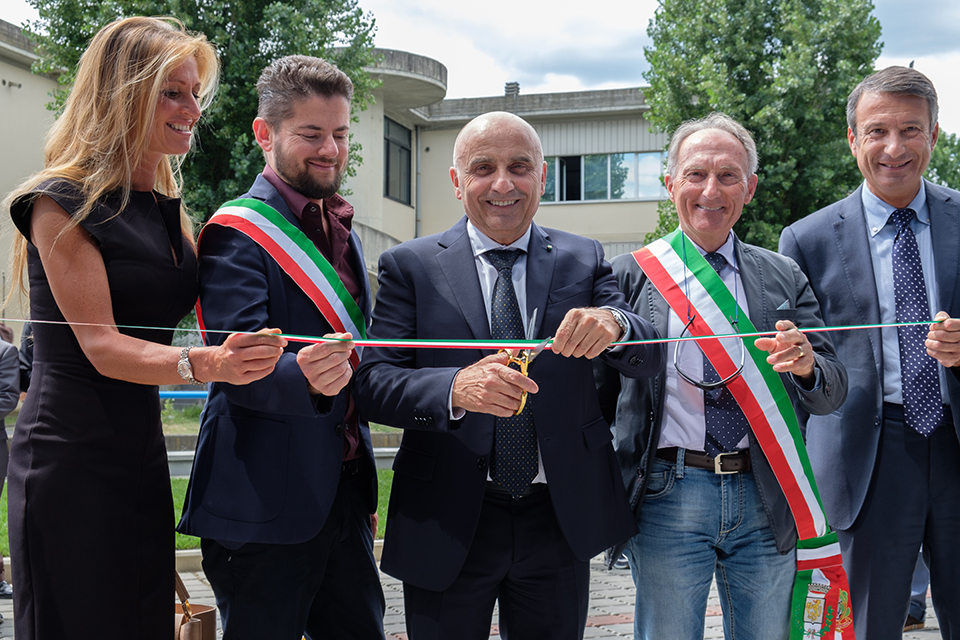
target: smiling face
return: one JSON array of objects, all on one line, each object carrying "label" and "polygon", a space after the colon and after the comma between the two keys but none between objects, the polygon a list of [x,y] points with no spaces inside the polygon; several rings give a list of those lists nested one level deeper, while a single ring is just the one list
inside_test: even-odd
[{"label": "smiling face", "polygon": [[192,131],[201,114],[198,98],[201,86],[196,59],[192,57],[173,70],[163,85],[156,105],[153,131],[148,149],[151,153],[163,155],[182,155],[189,151],[192,138]]},{"label": "smiling face", "polygon": [[744,205],[751,201],[756,189],[757,175],[748,173],[747,153],[742,144],[731,134],[717,129],[705,129],[692,134],[684,140],[677,154],[676,175],[665,175],[665,184],[670,198],[677,208],[681,230],[707,252],[715,251],[723,245],[731,229],[740,216]]},{"label": "smiling face", "polygon": [[532,221],[545,188],[546,170],[539,139],[531,126],[518,117],[504,113],[493,113],[478,117],[466,125],[459,135],[455,147],[455,166],[449,170],[457,198],[462,201],[466,215],[476,228],[490,238],[504,245],[512,243],[524,234]]},{"label": "smiling face", "polygon": [[294,101],[292,114],[273,128],[262,118],[256,118],[253,127],[257,141],[265,153],[268,163],[281,179],[307,198],[317,201],[330,197],[338,191],[347,165],[349,150],[350,101],[342,96],[328,97],[314,95]]},{"label": "smiling face", "polygon": [[148,191],[154,188],[158,168],[165,155],[183,155],[190,150],[193,129],[201,114],[201,109],[197,97],[202,88],[196,58],[190,57],[172,71],[164,82],[157,100],[152,127],[144,156],[132,174],[132,187],[136,190]]},{"label": "smiling face", "polygon": [[848,142],[870,190],[883,201],[897,208],[907,207],[919,191],[922,175],[929,163],[932,150],[938,136],[938,124],[931,131],[928,101],[919,96],[869,92],[861,96],[856,108],[856,133],[848,128]]}]

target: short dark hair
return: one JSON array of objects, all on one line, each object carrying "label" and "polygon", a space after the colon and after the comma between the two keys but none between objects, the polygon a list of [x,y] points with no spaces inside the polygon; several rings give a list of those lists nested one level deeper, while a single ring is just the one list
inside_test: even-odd
[{"label": "short dark hair", "polygon": [[275,60],[263,70],[257,83],[259,97],[258,116],[274,127],[291,116],[294,108],[294,101],[312,96],[332,97],[341,96],[350,101],[353,95],[353,84],[349,77],[334,65],[320,58],[300,55],[292,55]]},{"label": "short dark hair", "polygon": [[914,69],[900,66],[891,66],[867,76],[857,85],[848,98],[847,107],[847,120],[850,130],[857,136],[856,110],[861,96],[865,93],[885,93],[919,97],[927,100],[929,112],[929,125],[931,133],[938,122],[939,110],[937,92],[931,81],[922,73]]}]

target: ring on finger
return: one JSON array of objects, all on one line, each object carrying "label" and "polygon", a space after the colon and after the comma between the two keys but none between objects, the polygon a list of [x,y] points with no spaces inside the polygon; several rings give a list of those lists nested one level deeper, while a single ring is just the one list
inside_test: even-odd
[{"label": "ring on finger", "polygon": [[799,352],[799,358],[803,358],[805,354],[802,345],[797,344],[799,345],[796,345]]}]

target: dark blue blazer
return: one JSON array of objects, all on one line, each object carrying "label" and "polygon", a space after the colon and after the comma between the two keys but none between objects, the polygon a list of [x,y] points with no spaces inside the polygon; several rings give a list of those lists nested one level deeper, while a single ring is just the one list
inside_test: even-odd
[{"label": "dark blue blazer", "polygon": [[[358,399],[365,419],[406,429],[395,462],[381,569],[417,587],[438,591],[450,586],[462,567],[479,521],[494,438],[494,416],[469,412],[461,420],[451,421],[447,403],[456,372],[491,353],[479,349],[366,349],[356,377]],[[531,397],[540,450],[556,518],[573,552],[583,561],[636,532],[614,456],[611,432],[599,409],[589,360],[563,357],[545,351],[533,362],[528,373],[538,384],[541,392]],[[378,338],[490,339],[490,329],[464,218],[445,233],[406,242],[380,255],[378,294],[370,336]],[[553,336],[568,309],[610,305],[625,310],[635,339],[656,337],[654,328],[629,310],[596,241],[533,225],[526,268],[528,312],[538,308],[536,338]],[[600,356],[628,376],[655,375],[664,364],[661,346],[632,346]]]},{"label": "dark blue blazer", "polygon": [[[309,540],[317,534],[325,522],[337,491],[341,467],[346,389],[335,398],[311,397],[295,356],[304,343],[289,342],[273,373],[263,379],[241,387],[224,383],[211,383],[179,532],[224,541],[290,544]],[[307,296],[264,250],[242,233],[217,225],[205,229],[200,250],[200,301],[206,329],[255,331],[265,327],[276,327],[287,333],[318,336],[334,331]],[[263,200],[300,228],[300,224],[274,187],[260,175],[246,197]],[[360,308],[369,319],[370,293],[360,242],[355,232],[350,235],[354,270],[363,288]],[[376,507],[376,477],[368,426],[361,422],[360,432],[364,447],[365,471],[369,481],[368,506],[372,514]],[[225,334],[207,333],[207,344],[220,344]]]},{"label": "dark blue blazer", "polygon": [[[808,417],[806,430],[807,444],[813,467],[831,524],[842,530],[852,526],[863,504],[876,462],[882,417],[882,349],[880,328],[832,333],[839,358],[845,365],[849,378],[848,398],[840,409],[828,415]],[[780,241],[780,252],[793,258],[807,275],[819,301],[826,325],[876,324],[880,322],[879,304],[862,203],[862,186],[851,195],[783,229]],[[937,308],[957,318],[960,309],[960,192],[925,182],[929,210],[939,298]],[[960,408],[960,385],[954,375],[947,375],[947,381],[951,406]],[[960,410],[953,412],[955,427],[960,435]]]}]

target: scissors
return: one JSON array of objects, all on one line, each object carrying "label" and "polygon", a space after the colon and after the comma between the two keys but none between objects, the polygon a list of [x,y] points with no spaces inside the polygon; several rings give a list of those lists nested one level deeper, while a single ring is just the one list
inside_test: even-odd
[{"label": "scissors", "polygon": [[[515,356],[509,349],[502,349],[497,353],[507,353],[510,358],[507,364],[516,364],[523,375],[529,377],[528,370],[529,366],[532,362],[544,349],[552,340],[553,340],[552,336],[547,338],[533,348],[519,350]],[[535,309],[528,324],[527,333],[528,339],[532,339],[534,332],[538,309]],[[523,390],[519,407],[514,415],[519,415],[524,409],[527,397],[527,391]]]}]

